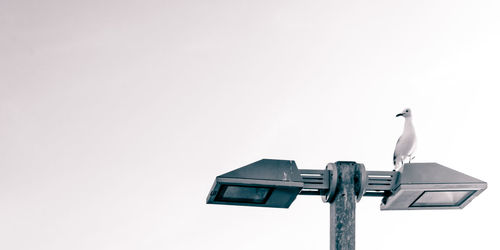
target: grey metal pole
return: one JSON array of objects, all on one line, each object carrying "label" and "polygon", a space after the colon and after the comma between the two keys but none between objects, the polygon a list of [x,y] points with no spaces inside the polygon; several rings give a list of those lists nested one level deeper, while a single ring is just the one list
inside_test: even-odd
[{"label": "grey metal pole", "polygon": [[357,170],[356,163],[350,162],[337,162],[336,166],[338,175],[336,194],[334,200],[330,204],[330,250],[355,250],[355,211],[356,205],[355,184],[354,177]]}]

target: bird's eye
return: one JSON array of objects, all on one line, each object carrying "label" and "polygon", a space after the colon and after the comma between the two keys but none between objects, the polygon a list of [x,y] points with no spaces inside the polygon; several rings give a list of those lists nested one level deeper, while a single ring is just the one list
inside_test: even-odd
[{"label": "bird's eye", "polygon": [[405,112],[409,112],[408,108]]}]

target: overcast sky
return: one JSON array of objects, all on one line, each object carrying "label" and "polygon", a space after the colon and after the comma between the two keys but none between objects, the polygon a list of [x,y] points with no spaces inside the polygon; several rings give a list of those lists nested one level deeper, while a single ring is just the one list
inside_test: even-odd
[{"label": "overcast sky", "polygon": [[356,249],[490,249],[497,245],[498,213],[498,157],[500,93],[500,3],[494,0],[462,1],[443,0],[399,1],[289,1],[39,1],[1,0],[0,8],[0,249],[27,250],[232,249],[329,249],[329,207],[318,197],[298,197],[289,209],[205,205],[205,199],[216,176],[263,158],[295,160],[299,168],[322,169],[330,162],[344,160],[364,163],[368,170],[392,170],[392,155],[396,141],[403,128],[403,119],[394,116],[408,106],[412,109],[419,143],[414,162],[436,162],[488,182],[488,189],[462,210],[424,211],[379,211],[380,198],[365,197],[357,204]]}]

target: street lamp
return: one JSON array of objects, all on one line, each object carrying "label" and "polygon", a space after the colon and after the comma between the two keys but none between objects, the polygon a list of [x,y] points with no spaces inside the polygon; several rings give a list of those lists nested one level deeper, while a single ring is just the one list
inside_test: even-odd
[{"label": "street lamp", "polygon": [[392,195],[384,199],[381,205],[381,210],[408,210],[431,209],[452,209],[463,208],[474,198],[487,188],[487,183],[436,163],[414,163],[412,164],[406,164],[401,170],[398,180],[393,188]]},{"label": "street lamp", "polygon": [[312,170],[298,169],[294,161],[264,159],[216,177],[207,199],[207,204],[217,204],[284,208],[288,208],[298,195],[320,195],[324,202],[330,203],[330,249],[354,249],[355,243],[355,205],[363,196],[382,197],[381,210],[455,209],[464,207],[487,188],[487,183],[436,163],[417,163],[405,164],[400,171],[366,171],[364,165],[359,163],[342,161],[328,164],[324,170]]},{"label": "street lamp", "polygon": [[294,161],[264,159],[219,176],[216,179],[207,199],[207,204],[217,204],[249,206],[288,208],[295,199],[304,186],[303,180],[297,167]]}]

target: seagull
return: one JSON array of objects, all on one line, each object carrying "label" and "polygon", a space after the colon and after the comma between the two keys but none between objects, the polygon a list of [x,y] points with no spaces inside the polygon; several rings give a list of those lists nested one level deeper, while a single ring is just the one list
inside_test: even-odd
[{"label": "seagull", "polygon": [[409,163],[414,158],[414,154],[416,149],[417,140],[414,127],[412,121],[412,113],[410,109],[406,108],[400,113],[395,116],[397,117],[401,116],[405,118],[404,130],[402,134],[397,141],[393,157],[393,162],[395,167],[394,170],[397,171],[403,166],[405,160],[409,158]]}]

